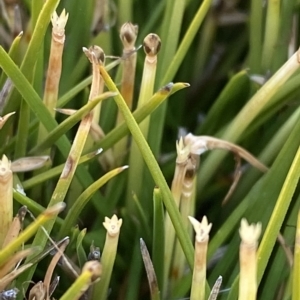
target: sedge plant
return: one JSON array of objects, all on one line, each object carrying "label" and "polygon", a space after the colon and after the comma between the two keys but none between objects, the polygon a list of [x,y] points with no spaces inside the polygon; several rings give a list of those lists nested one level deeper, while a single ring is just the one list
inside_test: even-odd
[{"label": "sedge plant", "polygon": [[[244,299],[299,299],[299,171],[300,120],[299,115],[299,8],[299,0],[264,1],[256,0],[234,1],[191,0],[132,1],[0,0],[0,144],[0,189],[0,299],[131,299]],[[113,62],[104,64],[104,57],[114,57]],[[197,229],[194,237],[189,219]],[[116,236],[107,229],[119,230]],[[262,239],[258,247],[259,231]]]}]

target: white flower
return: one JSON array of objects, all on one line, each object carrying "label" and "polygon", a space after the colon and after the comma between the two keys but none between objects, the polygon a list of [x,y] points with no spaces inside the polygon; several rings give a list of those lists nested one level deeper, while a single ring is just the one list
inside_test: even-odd
[{"label": "white flower", "polygon": [[106,228],[108,235],[110,235],[112,237],[117,236],[119,233],[122,223],[122,219],[117,219],[119,218],[115,215],[114,214],[110,220],[108,217],[105,217],[105,222],[103,222],[103,226]]},{"label": "white flower", "polygon": [[200,223],[196,218],[189,216],[188,218],[193,226],[196,233],[196,241],[200,243],[203,242],[207,241],[209,238],[209,233],[211,229],[212,225],[212,223],[209,223],[208,225],[208,221],[206,216],[205,215]]},{"label": "white flower", "polygon": [[178,163],[178,164],[186,162],[188,160],[190,153],[190,147],[189,145],[185,146],[183,140],[182,136],[179,141],[176,142],[177,156],[176,163]]},{"label": "white flower", "polygon": [[64,8],[60,16],[57,15],[56,11],[53,12],[51,19],[52,24],[55,34],[60,35],[58,36],[63,36],[65,31],[65,27],[68,19],[68,12],[67,14]]},{"label": "white flower", "polygon": [[259,237],[261,233],[261,223],[253,224],[248,224],[247,220],[243,218],[241,221],[241,225],[239,231],[242,242],[250,246],[254,246],[256,247]]}]

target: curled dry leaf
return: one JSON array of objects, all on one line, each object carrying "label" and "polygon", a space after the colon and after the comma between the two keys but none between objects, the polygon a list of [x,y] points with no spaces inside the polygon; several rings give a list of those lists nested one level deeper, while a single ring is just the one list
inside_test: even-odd
[{"label": "curled dry leaf", "polygon": [[6,261],[1,267],[0,270],[0,278],[2,278],[10,272],[16,265],[20,261],[28,256],[29,256],[34,253],[37,249],[35,248],[28,248],[30,249],[23,250],[18,252],[8,259]]},{"label": "curled dry leaf", "polygon": [[7,275],[0,279],[0,290],[4,290],[13,280],[23,272],[32,266],[32,265],[33,264],[29,263],[25,265],[22,265],[20,268],[16,269],[9,273]]},{"label": "curled dry leaf", "polygon": [[190,133],[184,137],[185,145],[190,145],[190,149],[191,153],[196,155],[200,155],[208,150],[219,149],[229,150],[230,151],[241,157],[258,169],[263,172],[267,172],[268,168],[246,150],[239,146],[230,142],[220,139],[209,136],[196,136]]},{"label": "curled dry leaf", "polygon": [[141,237],[140,242],[140,247],[143,260],[147,275],[149,286],[152,297],[159,294],[159,291],[157,279],[152,261],[151,260],[150,255],[148,251],[147,247],[143,239]]},{"label": "curled dry leaf", "polygon": [[38,156],[26,157],[18,159],[12,162],[11,167],[12,171],[15,172],[25,172],[35,170],[40,168],[44,166],[50,159],[50,157],[46,155],[47,156]]},{"label": "curled dry leaf", "polygon": [[57,252],[52,259],[49,265],[45,275],[44,282],[44,287],[46,291],[47,300],[49,298],[50,294],[51,279],[54,271],[54,269],[60,259],[63,255],[63,253],[69,243],[69,239],[68,238],[64,240],[64,241],[59,248],[55,245],[58,251]]},{"label": "curled dry leaf", "polygon": [[27,212],[27,208],[26,206],[22,206],[19,210],[18,214],[15,217],[8,231],[4,241],[3,244],[3,248],[4,248],[19,235],[20,230],[21,232],[23,222],[26,214]]}]

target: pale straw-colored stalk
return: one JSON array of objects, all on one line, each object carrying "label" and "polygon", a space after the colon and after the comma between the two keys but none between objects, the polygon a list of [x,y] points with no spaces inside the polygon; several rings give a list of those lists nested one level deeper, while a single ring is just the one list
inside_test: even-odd
[{"label": "pale straw-colored stalk", "polygon": [[[194,156],[190,156],[188,159],[184,177],[183,179],[181,197],[179,209],[184,225],[185,230],[192,236],[192,230],[191,225],[188,219],[188,215],[194,215],[195,193],[196,173],[198,161],[198,157]],[[178,240],[176,240],[174,257],[171,268],[171,272],[170,277],[171,285],[173,288],[182,277],[186,267],[187,267],[186,259],[181,246]]]},{"label": "pale straw-colored stalk", "polygon": [[26,248],[28,249],[19,251],[16,253],[11,257],[6,260],[5,264],[1,266],[0,271],[0,290],[2,290],[5,288],[2,284],[4,283],[3,278],[11,272],[21,260],[25,258],[29,255],[35,252],[37,250],[34,248]]},{"label": "pale straw-colored stalk", "polygon": [[118,219],[117,215],[113,215],[111,219],[105,216],[105,221],[103,224],[107,231],[105,243],[103,250],[101,259],[102,269],[102,277],[100,281],[95,284],[93,291],[93,295],[92,300],[105,300],[107,297],[108,289],[111,277],[113,267],[116,255],[119,237],[120,231],[122,224],[122,219]]},{"label": "pale straw-colored stalk", "polygon": [[[93,115],[93,123],[97,124],[98,125],[99,123],[101,110],[102,102],[101,102],[97,104],[98,105],[94,108]],[[104,80],[103,82],[101,75],[99,78],[99,88],[98,95],[95,96],[98,96],[103,93],[104,87]],[[101,62],[104,63],[104,61]]]},{"label": "pale straw-colored stalk", "polygon": [[[135,74],[136,64],[136,51],[135,44],[138,32],[138,26],[128,22],[121,27],[120,34],[120,38],[122,42],[123,46],[122,69],[123,67],[122,77],[122,81],[120,91],[128,107],[132,110],[132,104],[134,89]],[[117,124],[120,124],[124,120],[121,114],[118,112]]]},{"label": "pale straw-colored stalk", "polygon": [[189,220],[193,226],[196,233],[195,242],[195,246],[194,267],[192,281],[190,300],[204,300],[205,298],[206,271],[207,247],[208,248],[209,235],[212,225],[211,223],[208,223],[206,216],[203,217],[201,222],[190,216],[189,215]]},{"label": "pale straw-colored stalk", "polygon": [[26,206],[22,206],[19,210],[17,215],[15,216],[9,229],[6,236],[2,246],[4,248],[19,235],[20,231],[21,231],[24,219],[27,212],[27,208]]},{"label": "pale straw-colored stalk", "polygon": [[[122,74],[122,78],[120,91],[126,103],[130,110],[132,109],[132,105],[134,89],[134,85],[136,69],[136,51],[135,44],[137,36],[138,30],[138,26],[133,24],[129,22],[124,23],[120,30],[120,38],[123,44]],[[116,159],[116,164],[120,164],[126,152],[128,138],[123,138],[115,145],[114,150],[114,155]],[[117,119],[116,124],[117,126],[123,122],[123,117],[120,111],[118,111]]]},{"label": "pale straw-colored stalk", "polygon": [[[62,58],[65,39],[65,28],[68,18],[68,13],[66,13],[64,9],[59,17],[55,11],[54,12],[51,18],[52,26],[52,35],[50,52],[49,61],[44,92],[44,96],[43,100],[45,105],[53,117],[55,116],[55,109],[58,97],[60,77],[61,77],[62,65]],[[47,134],[46,129],[41,125],[39,129],[38,139],[39,141],[44,138]]]},{"label": "pale straw-colored stalk", "polygon": [[[93,81],[95,80],[99,81],[96,83],[97,87],[97,94],[96,92],[93,96],[93,98],[95,98],[104,92],[104,82],[101,76],[99,75],[96,77],[93,77]],[[102,102],[99,102],[93,110],[92,122],[96,124],[99,124],[101,110]],[[89,48],[89,51],[94,51],[99,58],[101,62],[101,64],[105,64],[105,55],[103,49],[97,46],[93,46]],[[92,57],[88,53],[86,48],[83,49],[83,50],[90,60],[91,63],[93,63],[93,61]],[[93,76],[94,76],[94,72],[93,71]],[[100,73],[99,71],[98,69],[98,73]]]},{"label": "pale straw-colored stalk", "polygon": [[[100,117],[101,112],[102,102],[99,102],[95,107],[93,110],[92,119],[92,121],[90,125],[89,136],[87,139],[85,146],[85,150],[90,150],[90,149],[94,144],[94,143],[105,136],[104,133],[99,125]],[[103,168],[107,170],[111,169],[113,158],[113,154],[111,149],[108,149],[107,153],[106,153],[98,158],[99,163],[103,166]],[[97,94],[94,95],[94,98],[104,93],[104,82],[101,76],[97,76],[98,84],[97,82],[98,88]],[[101,64],[105,65],[105,56],[104,52],[100,47],[96,46],[93,46],[98,48],[101,53]],[[99,132],[103,132],[103,136],[99,135]],[[99,70],[98,71],[100,74]]]},{"label": "pale straw-colored stalk", "polygon": [[50,300],[50,296],[51,296],[53,291],[50,290],[51,285],[51,281],[56,265],[57,265],[64,254],[63,254],[65,250],[69,243],[69,238],[68,238],[63,241],[64,242],[60,245],[59,249],[56,245],[57,250],[56,254],[53,257],[47,269],[44,279],[44,284],[46,295],[46,300]]},{"label": "pale straw-colored stalk", "polygon": [[12,223],[13,215],[13,174],[11,170],[11,163],[5,155],[3,155],[0,161],[0,249],[2,249],[3,244],[8,232],[10,227]]},{"label": "pale straw-colored stalk", "polygon": [[68,18],[68,13],[65,12],[64,8],[60,16],[54,11],[51,20],[53,28],[52,29],[52,35],[50,52],[49,63],[46,80],[44,94],[44,101],[45,105],[53,116],[55,115],[55,109],[58,96],[59,86],[62,68],[62,58],[65,39],[65,28]]},{"label": "pale straw-colored stalk", "polygon": [[240,261],[240,267],[239,290],[239,300],[255,300],[257,292],[257,252],[258,240],[261,233],[261,223],[253,224],[248,224],[247,219],[242,219],[241,224],[239,231],[241,239],[240,249],[239,253]]},{"label": "pale straw-colored stalk", "polygon": [[[145,38],[143,42],[143,48],[146,55],[144,63],[144,67],[143,72],[140,92],[137,107],[142,107],[149,100],[153,93],[154,85],[156,76],[157,60],[157,55],[159,51],[161,46],[161,42],[159,36],[153,33],[149,33]],[[146,138],[147,135],[147,127],[145,126],[143,133]],[[148,124],[145,119],[142,123]]]},{"label": "pale straw-colored stalk", "polygon": [[[93,115],[93,111],[91,111],[83,118],[80,124],[76,135],[71,148],[66,162],[57,185],[55,189],[50,203],[59,199],[63,200],[67,192],[74,175],[78,162],[86,141],[91,126]],[[101,48],[96,46],[93,46],[88,49],[83,47],[84,52],[92,64],[93,70],[93,79],[90,93],[89,98],[89,102],[99,95],[99,82],[100,74],[98,69],[98,65],[102,63],[104,56],[103,52]]]},{"label": "pale straw-colored stalk", "polygon": [[[57,15],[56,11],[54,11],[51,18],[52,28],[52,34],[50,52],[48,68],[46,78],[44,93],[43,102],[45,106],[49,111],[52,117],[55,118],[55,109],[57,102],[59,90],[59,85],[61,76],[62,68],[62,58],[65,39],[65,28],[68,18],[68,12],[67,14],[64,8],[60,16]],[[41,142],[48,134],[48,132],[44,126],[41,123],[38,130],[37,143]],[[42,193],[42,186],[34,188],[33,195],[37,197]],[[50,149],[44,151],[43,154],[50,155],[52,149],[48,148]],[[36,171],[35,174],[40,174],[42,171]],[[43,169],[46,170],[47,166]]]},{"label": "pale straw-colored stalk", "polygon": [[[157,55],[160,49],[161,43],[159,36],[153,33],[151,33],[145,37],[143,44],[143,48],[146,55],[144,65],[141,87],[138,101],[137,108],[139,108],[146,104],[148,100],[152,97],[154,86],[156,73],[157,59]],[[137,146],[134,141],[131,146],[129,161],[130,168],[129,171],[129,177],[127,195],[127,199],[129,207],[133,207],[131,199],[131,195],[132,191],[140,198],[141,194],[144,165],[143,159]],[[140,129],[147,140],[150,117],[148,117],[140,123]]]},{"label": "pale straw-colored stalk", "polygon": [[[26,270],[27,270],[33,265],[30,263],[26,264],[24,264],[18,268],[13,269],[13,270],[4,276],[0,279],[0,287],[1,291],[2,291],[8,287],[12,282],[14,280],[22,273]],[[2,298],[0,299],[8,299],[6,298],[0,297]],[[13,299],[17,299],[15,298],[10,298]],[[2,292],[0,295],[2,296]]]},{"label": "pale straw-colored stalk", "polygon": [[[177,153],[176,164],[173,181],[172,180],[171,190],[175,203],[176,207],[179,208],[182,191],[183,183],[190,153],[189,148],[184,146],[182,137],[176,144]],[[171,262],[175,244],[175,231],[171,220],[168,213],[166,213],[165,220],[165,241],[164,266],[164,296],[168,295],[168,284],[170,272]]]},{"label": "pale straw-colored stalk", "polygon": [[[76,135],[71,148],[70,152],[59,180],[55,190],[53,194],[53,199],[57,197],[57,193],[65,195],[68,189],[75,172],[78,162],[84,146],[91,126],[93,115],[93,111],[91,111],[83,118],[80,124]],[[102,62],[104,58],[102,48],[95,46],[93,46],[88,49],[83,47],[84,52],[89,59],[92,64],[93,70],[93,79],[90,93],[89,98],[89,102],[99,95],[99,82],[100,74],[98,69],[98,65]]]}]

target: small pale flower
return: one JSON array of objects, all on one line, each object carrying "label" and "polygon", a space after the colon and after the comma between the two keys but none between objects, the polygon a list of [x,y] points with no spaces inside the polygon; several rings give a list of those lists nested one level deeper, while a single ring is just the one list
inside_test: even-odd
[{"label": "small pale flower", "polygon": [[63,36],[65,32],[65,28],[68,18],[68,12],[67,14],[64,8],[60,16],[57,15],[56,11],[53,12],[51,19],[52,24],[53,28],[54,31],[56,35]]},{"label": "small pale flower", "polygon": [[203,242],[207,241],[209,237],[209,233],[211,229],[212,225],[212,223],[209,223],[208,225],[208,221],[206,216],[204,216],[201,222],[200,222],[193,217],[189,216],[188,218],[193,226],[196,233],[196,241],[200,243]]},{"label": "small pale flower", "polygon": [[122,219],[117,219],[119,218],[115,215],[114,214],[110,220],[108,217],[105,217],[105,222],[103,222],[103,225],[107,231],[108,235],[109,235],[112,237],[117,236],[119,233],[122,223]]},{"label": "small pale flower", "polygon": [[187,162],[188,159],[190,154],[190,145],[185,146],[183,140],[182,136],[179,141],[176,142],[177,156],[176,163],[180,164],[181,163]]},{"label": "small pale flower", "polygon": [[247,220],[243,218],[241,221],[241,225],[239,231],[242,242],[250,246],[256,246],[261,233],[261,223],[253,224],[248,224]]}]

